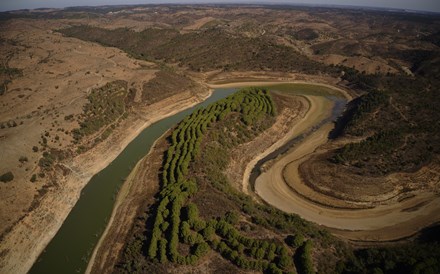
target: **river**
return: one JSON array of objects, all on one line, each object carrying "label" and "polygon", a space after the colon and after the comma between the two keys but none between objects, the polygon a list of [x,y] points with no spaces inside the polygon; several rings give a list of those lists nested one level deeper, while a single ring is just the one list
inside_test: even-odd
[{"label": "river", "polygon": [[[238,88],[216,88],[211,96],[202,103],[164,119],[144,129],[118,156],[110,165],[94,176],[82,191],[80,198],[55,236],[37,260],[30,270],[30,274],[67,273],[81,273],[85,272],[89,260],[95,247],[99,240],[110,218],[117,194],[124,181],[140,159],[147,155],[154,142],[170,128],[198,108],[209,105],[235,92]],[[336,104],[332,117],[341,110],[342,106],[340,99],[334,96],[330,89],[307,84],[291,84],[275,85],[271,84],[272,89],[299,95],[306,94],[313,94],[323,96],[329,96]],[[293,140],[280,150],[276,151],[277,155],[285,149],[291,146],[299,140]]]},{"label": "river", "polygon": [[146,128],[123,150],[113,162],[94,176],[82,191],[80,198],[55,236],[34,264],[29,273],[33,274],[64,273],[84,273],[87,267],[88,261],[106,226],[111,215],[117,194],[122,184],[138,161],[148,153],[153,143],[170,128],[198,108],[208,105],[228,96],[238,90],[232,87],[227,89],[215,89],[213,94],[205,101],[195,106],[164,119]]}]

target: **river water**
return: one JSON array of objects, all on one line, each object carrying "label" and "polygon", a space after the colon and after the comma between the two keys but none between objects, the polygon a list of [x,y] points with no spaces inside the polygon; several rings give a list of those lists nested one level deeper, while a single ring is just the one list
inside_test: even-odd
[{"label": "river water", "polygon": [[143,130],[117,157],[112,163],[94,176],[81,192],[81,196],[60,229],[29,271],[33,274],[72,273],[84,273],[89,259],[110,218],[117,194],[124,180],[130,173],[138,161],[148,153],[153,143],[170,128],[198,108],[202,107],[226,97],[237,90],[236,89],[216,89],[208,99],[196,106],[159,121]]}]

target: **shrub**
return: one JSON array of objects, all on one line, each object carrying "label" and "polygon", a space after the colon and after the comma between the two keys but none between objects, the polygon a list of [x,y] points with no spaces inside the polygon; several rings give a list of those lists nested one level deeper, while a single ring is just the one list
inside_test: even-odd
[{"label": "shrub", "polygon": [[31,182],[35,182],[37,179],[37,175],[35,174],[33,174],[30,180]]},{"label": "shrub", "polygon": [[235,223],[236,225],[239,219],[239,215],[235,212],[227,212],[225,216],[225,221],[229,223],[234,225]]},{"label": "shrub", "polygon": [[299,247],[303,244],[304,240],[304,236],[300,233],[298,233],[294,235],[290,235],[286,237],[285,241],[289,246],[294,247]]},{"label": "shrub", "polygon": [[22,156],[19,158],[19,162],[21,163],[28,162],[28,158],[26,156]]},{"label": "shrub", "polygon": [[13,173],[9,171],[10,172],[7,172],[0,176],[0,181],[5,182],[5,183],[8,182],[12,181],[14,178],[14,177]]}]

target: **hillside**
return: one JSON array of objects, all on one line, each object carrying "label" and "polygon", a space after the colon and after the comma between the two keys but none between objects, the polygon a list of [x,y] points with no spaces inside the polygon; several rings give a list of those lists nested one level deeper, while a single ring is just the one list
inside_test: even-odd
[{"label": "hillside", "polygon": [[[3,154],[0,167],[0,272],[26,272],[65,220],[91,177],[108,165],[143,129],[157,121],[203,101],[212,93],[212,87],[238,82],[260,87],[241,91],[204,109],[199,109],[170,130],[138,164],[130,163],[130,170],[136,165],[128,180],[137,192],[128,189],[120,211],[116,216],[103,251],[97,251],[97,264],[89,265],[95,273],[114,271],[192,272],[200,268],[205,272],[324,273],[435,273],[440,271],[438,240],[430,229],[420,226],[416,231],[389,242],[375,241],[374,232],[321,226],[276,208],[256,192],[249,175],[250,163],[259,162],[253,177],[267,171],[293,153],[300,141],[313,142],[312,132],[320,132],[319,144],[299,161],[279,167],[288,189],[308,202],[323,209],[319,214],[334,210],[378,209],[415,203],[399,212],[399,216],[416,214],[436,205],[440,184],[440,115],[438,111],[440,79],[440,15],[375,10],[253,5],[142,5],[135,6],[76,7],[62,9],[25,10],[0,13],[0,101],[0,148]],[[311,109],[333,118],[335,113],[306,96],[323,96],[335,103],[341,94],[350,101],[334,123],[318,121],[298,136],[289,133]],[[278,141],[286,141],[283,151],[268,160],[260,155]],[[365,242],[352,235],[365,232]],[[299,140],[286,140],[294,135]]]}]

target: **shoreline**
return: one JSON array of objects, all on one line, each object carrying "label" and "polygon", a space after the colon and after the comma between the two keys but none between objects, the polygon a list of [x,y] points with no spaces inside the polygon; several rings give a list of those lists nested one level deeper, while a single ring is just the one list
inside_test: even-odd
[{"label": "shoreline", "polygon": [[[150,106],[149,117],[145,118],[136,113],[132,117],[135,121],[125,129],[119,129],[116,135],[81,155],[71,160],[71,165],[63,164],[73,172],[62,178],[62,187],[51,190],[43,197],[39,206],[34,210],[28,213],[4,238],[0,251],[8,250],[0,262],[0,273],[27,273],[61,227],[70,212],[80,197],[80,193],[93,176],[109,165],[124,149],[128,144],[146,128],[156,122],[193,106],[209,98],[212,94],[212,89],[209,89],[198,96],[190,94],[183,99],[173,102],[173,96],[159,102],[154,107]],[[111,146],[111,150],[106,148]],[[160,107],[161,104],[166,106]],[[99,153],[103,151],[107,153]]]},{"label": "shoreline", "polygon": [[[299,164],[305,161],[311,153],[315,152],[318,147],[326,142],[328,133],[333,127],[328,123],[296,145],[291,151],[280,158],[267,170],[258,177],[255,183],[255,192],[261,199],[284,212],[297,214],[307,220],[327,228],[335,235],[348,240],[362,242],[386,242],[400,240],[416,234],[423,228],[439,221],[437,210],[440,206],[440,199],[431,193],[419,192],[415,198],[388,205],[383,205],[370,209],[362,209],[356,210],[331,208],[322,206],[302,197],[292,189],[295,185],[302,184],[298,169]],[[295,168],[290,172],[295,174],[294,180],[288,184],[284,175],[286,166]],[[416,210],[408,212],[405,209],[414,207],[422,202],[427,202]],[[320,194],[312,191],[308,194],[313,197]]]},{"label": "shoreline", "polygon": [[168,130],[154,141],[148,153],[138,161],[121,187],[117,194],[110,218],[103,233],[102,234],[98,242],[94,248],[86,269],[84,273],[87,274],[91,273],[96,259],[97,254],[110,230],[115,218],[117,212],[124,200],[129,194],[132,187],[135,182],[135,178],[138,171],[141,166],[143,161],[154,152],[156,145],[162,138],[168,134],[169,130]]},{"label": "shoreline", "polygon": [[[95,260],[99,253],[99,249],[105,239],[105,237],[109,235],[108,233],[115,222],[115,216],[119,208],[123,201],[127,196],[123,196],[121,193],[124,191],[129,191],[132,186],[133,182],[131,180],[130,185],[123,184],[116,198],[115,205],[112,210],[112,214],[106,227],[104,232],[100,238],[97,245],[94,249],[91,257],[88,263],[86,273],[90,273],[93,271],[93,267],[95,263]],[[206,84],[211,89],[209,94],[212,94],[212,89],[219,88],[237,88],[241,87],[250,86],[250,82],[238,82],[240,83],[235,83],[220,85],[216,85]],[[141,162],[150,154],[155,150],[153,146],[148,153],[140,160],[136,164],[135,168],[131,172],[129,176],[130,178],[134,178],[139,170],[138,169]],[[259,85],[265,86],[273,84],[279,84],[282,82],[259,82]],[[284,143],[279,141],[274,144],[271,147]],[[309,103],[309,107],[312,105],[307,97],[303,96]],[[314,85],[314,83],[307,83],[310,85]],[[156,143],[161,137],[160,137],[154,142]],[[293,84],[293,82],[283,82],[288,83]],[[250,167],[249,174],[252,169],[252,167]],[[302,84],[307,84],[303,82]],[[129,180],[127,178],[126,182]],[[293,131],[290,132],[294,133]]]},{"label": "shoreline", "polygon": [[[273,145],[267,149],[262,153],[256,157],[247,165],[245,173],[243,179],[243,189],[250,190],[249,181],[251,172],[255,165],[259,161],[280,147],[293,138],[300,135],[312,126],[324,118],[320,115],[317,115],[317,112],[322,113],[323,107],[327,113],[331,113],[332,106],[324,106],[324,101],[328,100],[323,97],[317,96],[304,96],[309,104],[308,108],[305,114],[299,122],[293,126],[291,130],[278,142]],[[253,192],[262,198],[257,192],[255,183],[254,190]]]},{"label": "shoreline", "polygon": [[97,252],[100,248],[104,240],[110,229],[110,225],[109,224],[113,223],[116,213],[122,202],[128,193],[126,193],[130,190],[133,180],[133,175],[139,168],[141,159],[135,166],[127,178],[118,192],[113,209],[112,208],[112,213],[107,225],[106,225],[105,229],[100,237],[98,242],[94,248],[91,256],[88,262],[87,267],[84,273],[86,274],[90,273],[93,267],[97,254]]},{"label": "shoreline", "polygon": [[333,85],[322,83],[311,81],[287,81],[283,80],[277,81],[269,80],[271,81],[263,81],[259,80],[254,82],[252,81],[236,82],[223,83],[219,84],[211,83],[205,83],[211,88],[236,88],[252,86],[270,86],[282,84],[302,84],[320,86],[328,88],[339,92],[349,101],[353,99],[353,96],[343,89],[339,87]]},{"label": "shoreline", "polygon": [[[302,84],[320,86],[328,88],[340,93],[344,97],[347,99],[347,102],[351,101],[354,98],[348,92],[341,88],[328,84],[311,81],[303,81],[299,80],[295,81],[276,80],[262,81],[260,78],[255,81],[238,81],[224,82],[219,84],[213,83],[205,83],[211,88],[239,88],[253,86],[270,86],[282,84]],[[300,133],[295,132],[297,125],[295,125],[289,133],[285,135],[285,136],[252,160],[246,167],[243,178],[242,183],[242,191],[246,194],[250,194],[251,190],[249,184],[249,180],[252,170],[256,163],[280,147],[286,142],[296,136],[300,135]],[[309,102],[309,108],[306,113],[302,120],[307,119],[310,112],[314,112],[316,107],[311,101],[309,96],[301,95]],[[308,125],[306,123],[305,128],[301,128],[301,132],[307,129]],[[318,102],[314,99],[315,104]]]}]

